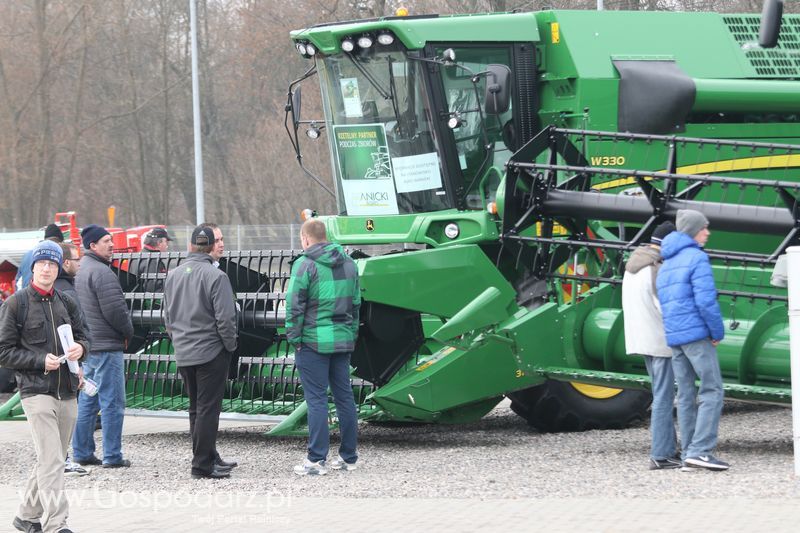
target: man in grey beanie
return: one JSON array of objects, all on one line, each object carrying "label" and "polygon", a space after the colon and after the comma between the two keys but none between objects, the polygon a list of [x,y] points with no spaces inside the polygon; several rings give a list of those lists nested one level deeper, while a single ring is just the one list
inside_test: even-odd
[{"label": "man in grey beanie", "polygon": [[[664,262],[657,276],[656,285],[662,312],[667,343],[672,349],[672,366],[678,386],[678,420],[680,429],[684,470],[702,468],[719,471],[728,469],[730,465],[712,455],[717,443],[719,422],[723,405],[723,385],[716,347],[724,336],[724,328],[709,257],[702,249],[709,237],[708,220],[701,212],[690,210],[679,210],[676,219],[677,230],[663,239],[661,251]],[[694,383],[699,377],[700,383],[699,392]]]},{"label": "man in grey beanie", "polygon": [[693,238],[695,238],[702,230],[706,230],[705,239],[699,246],[704,246],[710,233],[707,229],[709,225],[709,222],[705,215],[698,211],[692,210],[679,210],[676,217],[676,224],[677,230],[684,233]]}]

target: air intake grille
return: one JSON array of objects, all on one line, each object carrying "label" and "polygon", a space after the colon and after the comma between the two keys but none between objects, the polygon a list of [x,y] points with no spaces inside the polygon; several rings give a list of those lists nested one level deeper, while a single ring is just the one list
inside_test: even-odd
[{"label": "air intake grille", "polygon": [[[743,49],[747,58],[759,77],[772,78],[800,77],[800,16],[784,15],[779,39],[776,48],[770,49]],[[750,45],[757,46],[760,20],[760,15],[732,15],[722,17],[734,38],[740,45]]]},{"label": "air intake grille", "polygon": [[521,123],[518,128],[518,147],[526,143],[540,131],[540,126],[538,122],[538,100],[536,59],[534,47],[527,44],[517,46],[514,57],[514,70],[519,90],[519,114]]}]

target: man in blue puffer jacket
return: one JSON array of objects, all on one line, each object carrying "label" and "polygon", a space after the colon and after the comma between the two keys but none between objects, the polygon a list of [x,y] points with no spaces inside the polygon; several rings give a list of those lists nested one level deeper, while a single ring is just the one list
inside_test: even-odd
[{"label": "man in blue puffer jacket", "polygon": [[[661,251],[664,262],[657,276],[656,286],[661,307],[667,343],[673,350],[672,364],[678,387],[678,413],[684,470],[703,468],[711,470],[727,470],[730,466],[712,455],[717,443],[719,421],[723,405],[723,385],[716,347],[725,335],[711,266],[708,256],[702,249],[709,237],[708,220],[701,212],[690,210],[679,210],[676,219],[677,230],[663,239]],[[694,383],[698,377],[700,381],[699,393]]]}]

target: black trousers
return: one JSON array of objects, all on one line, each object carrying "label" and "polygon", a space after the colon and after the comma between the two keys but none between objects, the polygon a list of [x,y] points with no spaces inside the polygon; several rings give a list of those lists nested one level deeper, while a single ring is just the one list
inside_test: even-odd
[{"label": "black trousers", "polygon": [[212,471],[217,454],[216,449],[216,441],[222,404],[227,378],[230,359],[230,353],[223,350],[212,360],[204,364],[191,366],[179,367],[190,401],[189,413],[193,455],[192,466],[192,473],[199,474],[207,474]]}]

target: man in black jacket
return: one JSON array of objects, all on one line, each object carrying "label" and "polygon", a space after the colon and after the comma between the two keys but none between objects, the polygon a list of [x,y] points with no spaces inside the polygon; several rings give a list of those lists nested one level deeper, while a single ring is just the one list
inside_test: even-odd
[{"label": "man in black jacket", "polygon": [[[167,271],[165,264],[156,254],[167,252],[169,248],[169,242],[173,240],[165,229],[160,227],[153,229],[145,235],[141,252],[143,257],[131,261],[130,272],[134,273],[138,279],[137,290],[147,292],[162,292],[164,281]],[[146,257],[147,252],[155,255],[152,257]]]},{"label": "man in black jacket", "polygon": [[[77,292],[74,286],[74,279],[80,267],[80,257],[78,248],[70,242],[63,242],[59,244],[63,255],[63,263],[54,285],[55,289],[59,291],[62,296],[66,296],[72,298],[80,310]],[[90,470],[84,468],[76,463],[74,463],[67,458],[64,471],[66,476],[84,476],[89,474]],[[80,314],[85,329],[85,317],[81,309]],[[80,376],[82,378],[82,369]]]},{"label": "man in black jacket", "polygon": [[[62,253],[58,245],[50,241],[42,241],[34,250],[32,256],[33,277],[31,285],[12,296],[0,311],[0,365],[15,370],[23,407],[32,433],[36,455],[36,463],[29,477],[21,505],[12,525],[20,531],[55,531],[61,533],[71,533],[67,526],[68,502],[64,492],[64,462],[77,414],[76,395],[79,385],[79,377],[71,372],[66,360],[78,361],[88,352],[89,346],[76,305],[72,299],[64,296],[54,289],[54,283],[62,262]],[[75,343],[67,349],[61,345],[56,329],[63,324],[71,325]],[[60,358],[60,353],[65,355],[64,362]]]},{"label": "man in black jacket", "polygon": [[61,269],[54,285],[56,289],[70,297],[79,304],[78,294],[75,288],[75,277],[79,270],[81,260],[78,249],[73,243],[59,243],[63,256],[63,261]]},{"label": "man in black jacket", "polygon": [[[110,266],[113,249],[112,239],[108,231],[98,225],[89,225],[80,232],[86,252],[81,261],[81,267],[76,278],[76,286],[81,308],[85,316],[92,345],[92,349],[84,365],[85,376],[97,383],[98,391],[96,397],[82,394],[79,399],[78,419],[73,439],[73,460],[82,466],[102,464],[103,468],[130,467],[130,462],[122,456],[121,441],[125,402],[125,387],[123,350],[133,333],[133,326],[119,281]],[[102,461],[95,456],[94,430],[97,413],[101,412],[103,447],[103,457]]]}]

